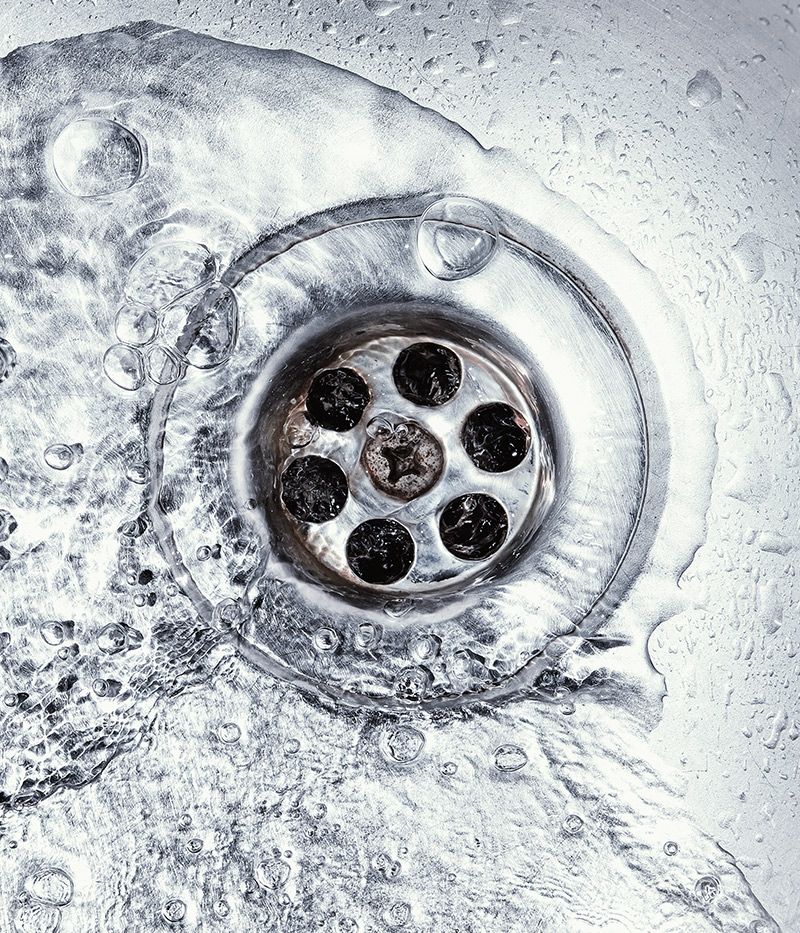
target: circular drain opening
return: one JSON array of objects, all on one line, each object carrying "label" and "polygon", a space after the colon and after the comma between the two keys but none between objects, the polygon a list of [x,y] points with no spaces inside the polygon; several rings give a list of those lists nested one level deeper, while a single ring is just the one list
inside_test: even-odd
[{"label": "circular drain opening", "polygon": [[[407,331],[409,317],[386,324],[386,314],[374,313],[381,326],[363,324],[319,333],[313,344],[297,348],[281,369],[278,379],[262,402],[258,433],[261,463],[253,468],[254,475],[279,477],[280,496],[267,478],[256,497],[265,505],[276,546],[305,575],[342,593],[386,599],[386,595],[431,596],[494,576],[512,541],[522,547],[546,515],[552,481],[549,432],[533,385],[518,377],[523,368],[494,336],[473,332],[469,340],[457,335],[464,325],[441,310],[434,315],[427,308],[428,332],[423,335]],[[335,346],[342,332],[351,334],[349,344]]]}]

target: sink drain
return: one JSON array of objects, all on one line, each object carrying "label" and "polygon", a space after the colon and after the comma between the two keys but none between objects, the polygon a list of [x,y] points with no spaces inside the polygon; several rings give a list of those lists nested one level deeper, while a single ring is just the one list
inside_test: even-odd
[{"label": "sink drain", "polygon": [[[259,496],[282,543],[292,538],[291,552],[309,577],[361,590],[391,587],[392,594],[429,595],[454,588],[488,571],[520,537],[530,537],[546,514],[542,480],[550,481],[551,451],[541,405],[508,374],[520,371],[522,365],[496,344],[457,341],[454,320],[440,319],[438,332],[422,338],[403,329],[387,335],[385,326],[367,330],[323,369],[304,373],[303,359],[323,357],[336,340],[335,333],[320,334],[313,349],[304,347],[285,369],[297,377],[282,390],[296,402],[288,408],[276,405],[273,394],[266,398],[260,418],[260,448],[267,461],[266,474],[277,478],[277,487],[262,486]],[[311,439],[299,450],[294,446],[298,432]]]}]

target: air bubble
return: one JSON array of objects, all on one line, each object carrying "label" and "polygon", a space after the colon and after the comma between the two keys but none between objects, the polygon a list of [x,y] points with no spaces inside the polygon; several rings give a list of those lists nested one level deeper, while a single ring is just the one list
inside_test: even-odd
[{"label": "air bubble", "polygon": [[14,926],[17,933],[56,933],[61,923],[61,910],[55,906],[32,901],[26,899],[15,908],[13,915]]},{"label": "air bubble", "polygon": [[425,737],[420,731],[410,726],[400,725],[386,728],[380,736],[380,748],[385,757],[390,761],[403,764],[409,763],[418,758],[425,744]]},{"label": "air bubble", "polygon": [[16,352],[11,344],[5,339],[0,337],[0,384],[8,379],[16,365],[17,357]]},{"label": "air bubble", "polygon": [[584,828],[584,822],[582,818],[576,814],[570,814],[564,819],[563,826],[564,830],[570,835],[577,835],[582,833]]},{"label": "air bubble", "polygon": [[430,690],[432,679],[430,674],[424,667],[407,667],[400,671],[394,682],[394,694],[398,699],[410,702],[420,702],[426,698]]},{"label": "air bubble", "polygon": [[328,627],[320,627],[314,634],[312,640],[315,649],[322,654],[334,652],[339,647],[340,641],[339,637],[335,630]]},{"label": "air bubble", "polygon": [[465,198],[452,197],[439,200],[426,210],[419,223],[417,234],[417,247],[421,261],[430,273],[442,280],[456,280],[476,273],[488,263],[496,251],[498,240],[498,221],[493,212],[478,202]]},{"label": "air bubble", "polygon": [[166,902],[162,909],[162,917],[169,923],[179,923],[186,917],[186,905],[182,900],[175,898]]},{"label": "air bubble", "polygon": [[138,485],[145,485],[149,482],[150,476],[150,469],[148,464],[144,461],[133,461],[126,469],[126,478],[131,482]]},{"label": "air bubble", "polygon": [[47,466],[56,471],[63,471],[69,469],[83,454],[83,448],[81,444],[75,444],[69,445],[61,443],[56,443],[48,446],[44,451],[43,458]]},{"label": "air bubble", "polygon": [[241,729],[236,723],[228,722],[220,725],[217,730],[217,735],[220,741],[228,745],[236,744],[241,739]]},{"label": "air bubble", "polygon": [[708,875],[702,877],[696,882],[695,891],[697,897],[703,904],[709,904],[718,896],[720,885],[719,879],[713,876]]},{"label": "air bubble", "polygon": [[144,155],[142,146],[136,136],[121,124],[104,118],[81,118],[70,123],[60,132],[53,145],[52,157],[55,174],[66,191],[76,197],[91,198],[116,193],[130,188],[141,176],[144,166]]},{"label": "air bubble", "polygon": [[64,627],[61,622],[52,620],[42,623],[39,628],[40,634],[45,643],[54,647],[63,643],[65,636]]},{"label": "air bubble", "polygon": [[26,891],[40,901],[55,906],[66,906],[71,902],[74,888],[72,878],[63,870],[55,868],[46,868],[38,871],[26,881]]},{"label": "air bubble", "polygon": [[117,339],[121,343],[136,346],[143,346],[148,344],[155,338],[158,328],[158,318],[153,309],[133,303],[125,303],[119,309],[116,316],[114,328]]},{"label": "air bubble", "polygon": [[138,305],[159,310],[192,291],[211,282],[215,277],[217,269],[216,260],[205,245],[189,241],[170,241],[153,246],[143,253],[129,270],[125,290],[128,300]]},{"label": "air bubble", "polygon": [[496,748],[494,754],[494,765],[496,769],[502,772],[507,773],[515,772],[523,768],[528,762],[528,757],[524,750],[519,746],[514,744],[504,744]]},{"label": "air bubble", "polygon": [[147,372],[150,379],[160,385],[168,385],[177,381],[181,374],[181,363],[170,351],[158,346],[150,349],[147,358]]},{"label": "air bubble", "polygon": [[135,348],[122,344],[115,344],[106,351],[103,360],[103,368],[106,375],[116,386],[127,391],[136,391],[144,384],[145,376],[144,362],[141,352]]},{"label": "air bubble", "polygon": [[666,855],[673,856],[677,854],[679,847],[677,843],[673,841],[667,841],[664,845],[663,849]]}]

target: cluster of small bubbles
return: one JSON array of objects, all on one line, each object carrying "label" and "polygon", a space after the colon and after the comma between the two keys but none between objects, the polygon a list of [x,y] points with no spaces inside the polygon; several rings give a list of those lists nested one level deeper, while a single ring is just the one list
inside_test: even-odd
[{"label": "cluster of small bubbles", "polygon": [[82,445],[78,443],[73,444],[55,443],[46,448],[43,455],[43,459],[47,466],[56,471],[63,471],[68,469],[74,465],[76,461],[82,457],[84,451]]},{"label": "cluster of small bubbles", "polygon": [[676,855],[679,849],[677,842],[672,841],[668,841],[664,843],[663,849],[666,855],[671,856]]},{"label": "cluster of small bubbles", "polygon": [[392,858],[387,852],[380,852],[373,860],[372,865],[374,870],[388,880],[392,880],[400,874],[402,867],[401,862]]},{"label": "cluster of small bubbles", "polygon": [[16,352],[11,344],[5,339],[0,336],[0,383],[8,379],[16,364],[17,358]]},{"label": "cluster of small bubbles", "polygon": [[217,735],[220,741],[228,745],[235,744],[241,739],[241,729],[236,723],[228,722],[220,725],[217,730]]},{"label": "cluster of small bubbles", "polygon": [[127,391],[135,391],[143,386],[145,379],[145,370],[144,359],[140,351],[134,347],[123,344],[115,344],[106,351],[103,358],[103,369],[110,381],[120,388]]},{"label": "cluster of small bubbles", "polygon": [[400,671],[394,681],[394,694],[400,699],[415,702],[423,701],[428,693],[431,683],[431,674],[422,667],[407,667]]},{"label": "cluster of small bubbles", "polygon": [[68,905],[72,900],[74,888],[73,881],[70,875],[58,868],[45,868],[37,871],[26,879],[25,888],[31,896],[44,903],[60,907]]},{"label": "cluster of small bubbles", "polygon": [[40,634],[45,643],[54,647],[62,644],[65,637],[64,626],[60,621],[50,620],[42,623],[39,628]]},{"label": "cluster of small bubbles", "polygon": [[398,928],[406,925],[411,917],[411,906],[406,902],[394,902],[388,909],[385,915],[387,924],[393,928]]},{"label": "cluster of small bubbles", "polygon": [[17,522],[13,515],[8,511],[0,508],[0,542],[6,541],[14,532],[18,527]]},{"label": "cluster of small bubbles", "polygon": [[523,768],[528,762],[528,757],[526,753],[520,746],[513,744],[502,744],[495,749],[494,756],[494,765],[497,770],[506,773],[514,772]]},{"label": "cluster of small bubbles", "polygon": [[174,898],[169,900],[163,905],[162,912],[163,919],[169,923],[180,923],[186,917],[186,904],[180,899]]},{"label": "cluster of small bubbles", "polygon": [[388,726],[381,734],[379,744],[384,757],[390,761],[403,764],[410,763],[418,758],[425,744],[425,737],[419,730],[407,725]]},{"label": "cluster of small bubbles", "polygon": [[312,643],[317,651],[323,653],[329,653],[333,652],[338,648],[340,641],[338,634],[332,628],[326,627],[320,627],[314,634],[312,638]]},{"label": "cluster of small bubbles", "polygon": [[717,77],[708,70],[702,69],[687,83],[686,95],[690,104],[697,109],[701,109],[719,101],[722,95],[721,85]]},{"label": "cluster of small bubbles", "polygon": [[564,831],[570,835],[577,835],[583,832],[584,826],[584,822],[582,818],[576,814],[569,814],[564,820],[563,825]]},{"label": "cluster of small bubbles", "polygon": [[458,770],[458,766],[455,762],[451,761],[446,761],[441,764],[440,768],[440,772],[443,776],[450,777],[455,775]]},{"label": "cluster of small bubbles", "polygon": [[144,150],[138,139],[129,129],[115,121],[99,117],[83,117],[73,121],[63,128],[54,142],[52,153],[53,168],[58,179],[67,192],[77,197],[90,198],[112,194],[128,189],[139,180],[144,169]]},{"label": "cluster of small bubbles", "polygon": [[497,249],[499,232],[498,220],[492,211],[477,201],[465,198],[452,197],[438,200],[426,210],[419,223],[417,233],[417,247],[420,258],[427,270],[437,278],[445,280],[456,280],[476,273],[488,263]]},{"label": "cluster of small bubbles", "polygon": [[696,882],[695,891],[697,897],[703,904],[709,904],[718,896],[720,885],[719,879],[714,876],[707,875],[702,877]]}]

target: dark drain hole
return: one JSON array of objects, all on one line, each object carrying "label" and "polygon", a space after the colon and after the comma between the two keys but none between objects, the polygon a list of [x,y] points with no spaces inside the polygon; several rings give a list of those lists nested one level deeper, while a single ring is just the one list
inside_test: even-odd
[{"label": "dark drain hole", "polygon": [[462,443],[469,457],[478,468],[485,471],[495,473],[505,472],[517,466],[524,460],[530,444],[530,428],[524,417],[508,404],[497,402],[480,406],[470,413],[465,422],[462,432]]},{"label": "dark drain hole", "polygon": [[348,367],[330,370],[326,370],[316,375],[311,383],[306,402],[306,414],[311,423],[326,429],[341,432],[351,430],[360,420],[369,401],[370,393],[366,381],[356,372]]},{"label": "dark drain hole", "polygon": [[406,576],[413,565],[415,554],[414,542],[408,530],[400,523],[391,519],[372,519],[364,522],[355,528],[348,539],[346,549],[347,562],[352,570],[359,578],[368,583],[380,585],[386,585],[394,583]]},{"label": "dark drain hole", "polygon": [[406,348],[399,354],[393,368],[393,377],[397,390],[404,398],[421,406],[434,407],[442,405],[454,397],[460,387],[462,375],[461,364],[455,353],[447,347],[431,342],[421,342]]},{"label": "dark drain hole", "polygon": [[451,501],[445,508],[440,518],[439,525],[440,536],[444,545],[451,554],[463,560],[479,560],[487,558],[499,550],[507,537],[509,525],[507,513],[499,501],[488,495],[479,493],[474,493],[461,496]]},{"label": "dark drain hole", "polygon": [[298,520],[313,523],[321,523],[331,520],[340,514],[348,498],[348,483],[344,472],[335,462],[323,457],[310,455],[296,459],[287,467],[282,476],[282,499],[289,512]]}]

